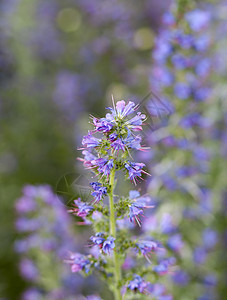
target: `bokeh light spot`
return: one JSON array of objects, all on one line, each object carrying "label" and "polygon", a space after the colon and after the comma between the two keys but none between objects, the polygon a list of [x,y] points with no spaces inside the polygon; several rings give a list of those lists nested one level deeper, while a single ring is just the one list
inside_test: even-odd
[{"label": "bokeh light spot", "polygon": [[79,27],[81,22],[81,18],[79,13],[76,9],[72,8],[64,8],[58,13],[57,18],[57,23],[60,29],[65,32],[68,33],[76,31]]},{"label": "bokeh light spot", "polygon": [[153,45],[153,41],[154,37],[152,30],[148,28],[144,27],[137,30],[134,35],[134,43],[135,47],[141,50],[147,50],[151,49]]},{"label": "bokeh light spot", "polygon": [[111,84],[108,88],[106,93],[107,99],[111,99],[112,94],[116,100],[124,99],[129,94],[128,91],[127,87],[125,85],[117,83],[112,83],[114,84]]}]

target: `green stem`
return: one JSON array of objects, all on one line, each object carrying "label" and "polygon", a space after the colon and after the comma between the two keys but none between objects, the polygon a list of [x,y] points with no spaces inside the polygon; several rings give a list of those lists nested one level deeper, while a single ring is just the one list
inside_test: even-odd
[{"label": "green stem", "polygon": [[[109,197],[110,217],[110,235],[114,237],[116,239],[116,223],[115,219],[114,202],[113,194],[114,190],[115,178],[115,168],[113,168],[110,175],[110,182],[109,180],[110,188]],[[114,273],[115,281],[114,290],[115,300],[120,300],[122,299],[121,292],[119,286],[121,278],[121,268],[118,257],[116,249],[115,250],[113,255],[114,263]],[[115,242],[116,245],[116,240]]]}]

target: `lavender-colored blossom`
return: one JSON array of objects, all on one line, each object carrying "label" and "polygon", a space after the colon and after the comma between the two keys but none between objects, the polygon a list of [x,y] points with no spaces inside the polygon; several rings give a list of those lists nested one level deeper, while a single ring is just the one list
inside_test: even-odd
[{"label": "lavender-colored blossom", "polygon": [[178,285],[178,284],[184,286],[188,284],[189,280],[189,276],[185,271],[181,270],[177,270],[173,275],[172,278],[174,283]]},{"label": "lavender-colored blossom", "polygon": [[176,40],[178,44],[179,43],[180,46],[184,49],[189,49],[193,44],[193,40],[194,40],[192,35],[186,34],[181,30],[177,30],[175,34],[174,38],[175,36],[175,42]]},{"label": "lavender-colored blossom", "polygon": [[130,199],[132,200],[130,204],[129,205],[129,217],[131,222],[134,221],[136,221],[140,227],[141,225],[141,221],[139,218],[140,215],[143,215],[143,209],[146,208],[151,208],[154,206],[149,206],[146,204],[150,201],[150,197],[146,196],[140,196],[140,193],[137,191],[130,191],[129,196]]},{"label": "lavender-colored blossom", "polygon": [[217,232],[209,228],[208,228],[204,230],[203,235],[203,242],[204,246],[208,249],[211,249],[217,244],[218,238]]},{"label": "lavender-colored blossom", "polygon": [[205,77],[208,73],[209,75],[209,73],[211,66],[211,62],[208,58],[204,58],[204,59],[198,62],[195,68],[195,71],[198,76]]},{"label": "lavender-colored blossom", "polygon": [[180,234],[176,234],[172,236],[168,239],[167,244],[170,249],[177,252],[180,251],[180,250],[183,246],[184,245]]},{"label": "lavender-colored blossom", "polygon": [[111,237],[108,237],[104,242],[102,248],[103,252],[107,254],[111,254],[111,253],[113,250],[115,246],[115,242],[114,244],[115,238]]},{"label": "lavender-colored blossom", "polygon": [[172,217],[170,214],[166,213],[165,214],[164,213],[160,222],[160,228],[162,232],[162,233],[166,234],[170,234],[176,231],[176,226],[173,224]]},{"label": "lavender-colored blossom", "polygon": [[91,206],[86,204],[87,203],[81,202],[81,201],[80,197],[79,199],[74,200],[74,203],[77,208],[74,208],[67,211],[70,212],[74,213],[78,216],[84,218],[95,208]]},{"label": "lavender-colored blossom", "polygon": [[207,254],[208,254],[206,249],[204,248],[206,247],[200,246],[198,248],[197,246],[194,250],[193,255],[194,262],[197,264],[201,264],[205,263],[205,262],[207,258]]},{"label": "lavender-colored blossom", "polygon": [[42,300],[43,298],[43,296],[40,291],[34,288],[29,288],[31,289],[28,289],[24,292],[22,296],[22,300]]},{"label": "lavender-colored blossom", "polygon": [[143,255],[149,260],[147,261],[150,261],[149,256],[150,253],[153,252],[157,251],[158,249],[158,244],[156,242],[152,241],[141,241],[137,243],[136,244],[136,245],[142,254]]},{"label": "lavender-colored blossom", "polygon": [[131,180],[136,184],[135,178],[136,179],[137,177],[141,177],[141,174],[146,172],[141,169],[146,165],[143,163],[137,163],[128,161],[128,162],[124,164],[126,165],[124,165],[127,170],[128,170],[128,173],[130,180]]},{"label": "lavender-colored blossom", "polygon": [[113,124],[106,119],[104,118],[98,119],[94,117],[93,120],[93,122],[95,126],[97,131],[105,132],[109,132],[113,127]]},{"label": "lavender-colored blossom", "polygon": [[144,281],[140,276],[135,274],[133,280],[130,281],[127,286],[128,288],[129,289],[135,292],[139,291],[141,293],[145,293],[146,291],[146,289],[149,283]]},{"label": "lavender-colored blossom", "polygon": [[126,124],[128,128],[134,131],[141,131],[142,129],[142,127],[141,126],[146,118],[147,117],[143,114],[139,112],[138,112],[136,116],[129,120],[125,122],[125,126]]},{"label": "lavender-colored blossom", "polygon": [[36,280],[39,275],[39,272],[33,261],[29,259],[25,258],[20,261],[20,263],[19,268],[21,273],[23,277],[27,280],[33,281]]},{"label": "lavender-colored blossom", "polygon": [[211,89],[209,87],[205,86],[203,87],[195,87],[193,91],[194,96],[195,100],[200,102],[204,101],[209,97],[211,93]]},{"label": "lavender-colored blossom", "polygon": [[172,52],[172,48],[170,44],[163,38],[158,39],[160,40],[156,40],[156,47],[154,51],[153,52],[153,58],[160,63],[164,63],[166,59],[171,53]]},{"label": "lavender-colored blossom", "polygon": [[130,135],[125,139],[124,140],[124,144],[128,147],[126,148],[140,150],[142,148],[140,143],[141,143],[142,138],[139,136],[135,136],[135,137],[131,135]]},{"label": "lavender-colored blossom", "polygon": [[215,286],[217,283],[217,276],[215,274],[211,273],[211,274],[206,275],[203,281],[205,285],[210,286]]},{"label": "lavender-colored blossom", "polygon": [[186,13],[185,17],[189,24],[192,30],[197,32],[205,28],[209,23],[210,19],[210,15],[207,11],[203,11],[198,9],[191,11],[187,13]]},{"label": "lavender-colored blossom", "polygon": [[90,183],[91,187],[95,190],[97,190],[102,186],[101,183],[97,182],[94,182]]},{"label": "lavender-colored blossom", "polygon": [[15,207],[18,213],[28,213],[34,211],[36,209],[37,205],[36,201],[30,198],[25,197],[21,197],[21,199],[20,197],[16,203]]},{"label": "lavender-colored blossom", "polygon": [[193,43],[196,50],[199,51],[203,51],[207,50],[210,44],[211,40],[210,36],[208,34],[205,34],[201,35],[197,38],[194,39],[194,43]]},{"label": "lavender-colored blossom", "polygon": [[123,99],[122,101],[118,101],[116,104],[116,108],[117,116],[121,119],[131,114],[135,111],[135,103],[130,101],[125,106],[125,102]]},{"label": "lavender-colored blossom", "polygon": [[118,136],[117,133],[113,132],[115,133],[111,133],[109,136],[110,141],[112,142],[116,140]]},{"label": "lavender-colored blossom", "polygon": [[163,260],[159,262],[159,264],[153,267],[153,271],[157,273],[162,276],[163,275],[164,275],[169,272],[170,267],[174,264],[175,264],[176,260],[174,257],[169,257],[171,258],[163,259]]},{"label": "lavender-colored blossom", "polygon": [[81,160],[84,164],[84,166],[88,167],[88,168],[93,166],[92,161],[96,160],[98,158],[95,155],[90,152],[86,150],[83,150],[82,153],[84,156],[83,160],[82,158],[79,158],[79,160]]},{"label": "lavender-colored blossom", "polygon": [[171,59],[173,64],[176,67],[174,68],[181,69],[185,69],[183,68],[187,67],[188,63],[188,59],[182,55],[180,54],[174,54]]},{"label": "lavender-colored blossom", "polygon": [[177,82],[174,88],[174,91],[176,95],[178,98],[183,100],[187,99],[190,95],[190,88],[187,84],[182,82],[178,82],[178,84]]},{"label": "lavender-colored blossom", "polygon": [[99,246],[101,249],[103,245],[104,240],[105,242],[104,234],[100,232],[99,232],[94,235],[96,236],[91,236],[90,239],[94,244]]},{"label": "lavender-colored blossom", "polygon": [[101,300],[101,298],[99,296],[95,295],[90,295],[85,298],[88,300]]},{"label": "lavender-colored blossom", "polygon": [[152,285],[150,285],[149,290],[150,294],[158,300],[173,300],[172,296],[170,295],[166,295],[166,291],[165,287],[161,284],[160,283],[156,283]]},{"label": "lavender-colored blossom", "polygon": [[119,150],[122,150],[124,153],[125,149],[125,145],[121,139],[119,138],[117,139],[111,143],[111,147],[115,150],[119,152]]},{"label": "lavender-colored blossom", "polygon": [[97,235],[89,237],[91,238],[89,239],[102,250],[103,252],[107,254],[111,254],[111,253],[115,246],[114,240],[116,239],[112,237],[110,237],[104,238],[104,234],[100,232],[98,233],[95,234]]},{"label": "lavender-colored blossom", "polygon": [[18,218],[15,224],[16,228],[19,232],[30,232],[38,230],[42,225],[42,221],[41,218],[31,219],[25,218],[26,217],[22,218]]},{"label": "lavender-colored blossom", "polygon": [[160,264],[153,267],[153,271],[157,273],[162,276],[163,275],[167,274],[169,269],[167,264],[161,263]]},{"label": "lavender-colored blossom", "polygon": [[107,194],[107,188],[105,187],[101,187],[99,188],[90,194],[94,197],[94,203],[98,203],[102,198],[103,196]]},{"label": "lavender-colored blossom", "polygon": [[103,175],[109,176],[110,172],[113,167],[113,159],[108,160],[104,158],[100,158],[96,159],[92,161],[91,160],[91,165],[92,163],[93,167],[97,167],[97,169],[99,172],[105,174]]},{"label": "lavender-colored blossom", "polygon": [[88,273],[90,269],[90,260],[86,258],[87,257],[79,253],[70,253],[70,254],[69,258],[65,260],[65,262],[71,265],[71,270],[73,273],[78,272],[83,270],[86,273]]},{"label": "lavender-colored blossom", "polygon": [[100,140],[94,137],[89,133],[86,137],[85,135],[82,141],[82,144],[88,148],[93,148],[97,147],[100,143]]}]

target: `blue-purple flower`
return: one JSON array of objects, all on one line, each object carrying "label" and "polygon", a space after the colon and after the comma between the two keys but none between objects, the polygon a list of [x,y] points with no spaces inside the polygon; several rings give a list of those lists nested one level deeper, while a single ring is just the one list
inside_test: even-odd
[{"label": "blue-purple flower", "polygon": [[174,251],[179,252],[181,248],[182,248],[184,244],[183,242],[180,234],[177,234],[173,235],[168,239],[167,244],[170,249]]},{"label": "blue-purple flower", "polygon": [[139,291],[141,293],[146,293],[146,288],[148,287],[149,283],[143,280],[140,275],[135,274],[133,280],[132,280],[128,283],[127,288],[135,292]]},{"label": "blue-purple flower", "polygon": [[103,197],[103,196],[107,194],[107,188],[103,186],[101,186],[101,184],[97,182],[94,182],[90,184],[94,190],[95,191],[90,194],[93,196],[94,196],[94,203],[98,203]]},{"label": "blue-purple flower", "polygon": [[142,129],[142,127],[141,127],[143,123],[146,119],[146,118],[145,114],[143,114],[140,112],[138,112],[136,116],[129,120],[125,122],[125,123],[129,129],[133,130],[134,131],[141,131]]},{"label": "blue-purple flower", "polygon": [[146,259],[150,262],[149,256],[151,252],[154,252],[158,250],[158,243],[157,243],[154,241],[141,241],[137,243],[136,244],[137,248],[139,249],[142,254],[143,255],[147,258]]},{"label": "blue-purple flower", "polygon": [[163,275],[164,275],[169,272],[170,266],[172,266],[175,262],[176,261],[175,258],[171,257],[171,258],[164,259],[159,262],[159,264],[153,267],[153,271],[157,273],[162,276]]},{"label": "blue-purple flower", "polygon": [[108,237],[104,242],[102,248],[103,252],[110,255],[113,250],[115,246],[115,242],[114,244],[115,238],[111,237]]},{"label": "blue-purple flower", "polygon": [[100,139],[96,138],[93,136],[92,135],[90,132],[86,137],[85,135],[82,141],[82,145],[86,146],[88,148],[93,148],[97,147],[100,143]]},{"label": "blue-purple flower", "polygon": [[93,118],[93,122],[95,126],[97,131],[100,131],[105,133],[110,131],[113,127],[113,124],[105,118],[98,119],[94,117]]},{"label": "blue-purple flower", "polygon": [[131,199],[132,200],[130,204],[129,205],[129,217],[131,222],[134,221],[136,221],[139,226],[141,226],[141,221],[139,217],[140,215],[143,216],[143,209],[146,208],[153,208],[153,206],[149,206],[146,204],[150,201],[150,197],[146,196],[140,196],[140,193],[137,191],[130,191],[129,194],[129,199]]},{"label": "blue-purple flower", "polygon": [[94,210],[94,207],[86,204],[86,203],[83,202],[82,203],[80,198],[79,198],[75,200],[74,199],[74,204],[76,207],[69,210],[67,211],[77,215],[78,216],[84,218],[93,210]]},{"label": "blue-purple flower", "polygon": [[71,265],[71,271],[74,272],[85,271],[85,273],[88,273],[90,270],[90,260],[85,256],[79,253],[70,253],[69,258],[65,260],[65,262]]},{"label": "blue-purple flower", "polygon": [[123,100],[116,102],[116,107],[112,108],[108,108],[111,112],[112,116],[109,115],[111,114],[107,114],[109,119],[113,119],[112,120],[117,117],[117,118],[122,119],[127,116],[131,114],[135,111],[136,108],[135,103],[130,101],[126,104],[124,100]]},{"label": "blue-purple flower", "polygon": [[133,181],[136,186],[136,179],[137,177],[141,178],[142,173],[146,173],[147,174],[143,169],[143,167],[146,165],[143,163],[137,163],[129,161],[124,165],[127,170],[128,170],[128,174],[131,181]]},{"label": "blue-purple flower", "polygon": [[99,232],[94,235],[96,236],[91,236],[90,239],[93,243],[101,248],[102,248],[104,241],[105,241],[104,234],[100,232]]},{"label": "blue-purple flower", "polygon": [[96,235],[91,237],[90,240],[96,245],[106,254],[110,255],[114,248],[115,246],[115,242],[114,244],[115,238],[111,237],[112,236],[105,238],[103,233],[99,232],[100,233],[96,233]]},{"label": "blue-purple flower", "polygon": [[91,163],[93,167],[97,167],[97,169],[101,174],[102,172],[105,176],[109,176],[110,173],[112,168],[113,168],[113,159],[108,160],[108,159],[103,158],[99,158],[97,159],[96,159],[92,161],[91,162]]},{"label": "blue-purple flower", "polygon": [[208,12],[197,9],[196,9],[187,13],[186,13],[185,17],[189,24],[192,30],[197,32],[205,28],[209,23],[210,19],[210,15]]},{"label": "blue-purple flower", "polygon": [[111,147],[115,150],[119,152],[119,150],[122,150],[124,153],[125,149],[125,145],[121,139],[119,138],[117,139],[111,143]]}]

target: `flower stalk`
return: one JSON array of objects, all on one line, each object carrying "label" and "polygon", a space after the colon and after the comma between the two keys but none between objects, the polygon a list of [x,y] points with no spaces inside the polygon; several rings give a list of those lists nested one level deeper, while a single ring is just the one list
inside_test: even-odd
[{"label": "flower stalk", "polygon": [[[113,168],[110,174],[110,179],[109,186],[110,184],[109,201],[109,206],[110,212],[109,216],[110,224],[110,235],[114,237],[116,240],[116,224],[114,206],[114,196],[115,176],[115,168]],[[119,284],[121,279],[121,268],[118,257],[117,251],[115,250],[113,255],[114,271],[115,282],[114,286],[114,290],[115,300],[120,300],[122,299],[121,294],[121,292],[119,288]]]}]

